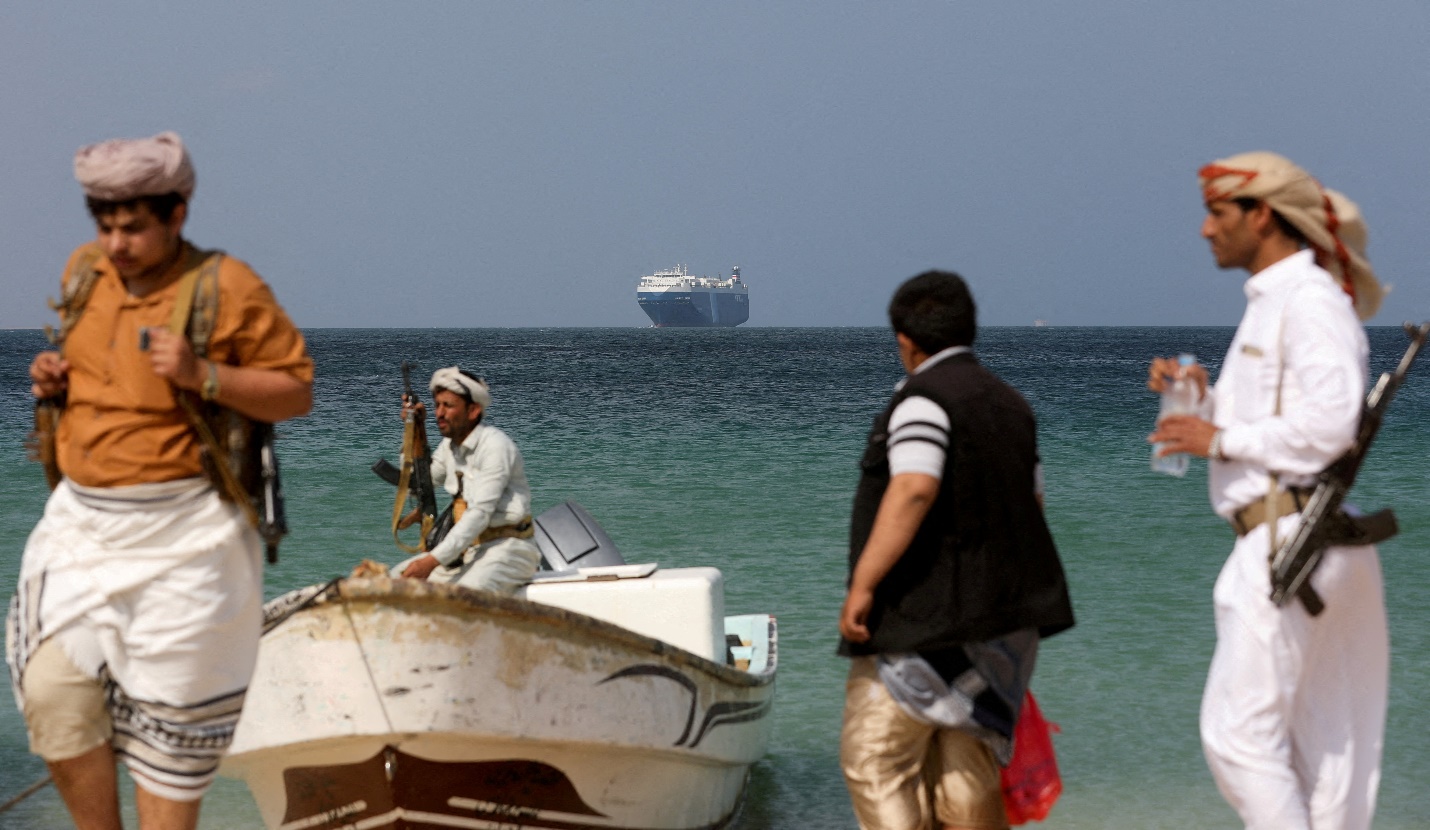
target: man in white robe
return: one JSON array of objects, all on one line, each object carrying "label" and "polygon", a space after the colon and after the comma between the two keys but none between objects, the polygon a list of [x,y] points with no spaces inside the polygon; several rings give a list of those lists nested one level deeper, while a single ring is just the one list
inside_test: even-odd
[{"label": "man in white robe", "polygon": [[[1368,343],[1359,320],[1374,315],[1383,293],[1364,257],[1365,229],[1353,202],[1323,188],[1303,170],[1278,155],[1256,151],[1213,163],[1200,171],[1207,216],[1201,228],[1221,269],[1246,269],[1248,304],[1214,388],[1206,390],[1202,414],[1165,417],[1148,441],[1166,442],[1165,453],[1184,452],[1210,458],[1209,486],[1213,508],[1239,536],[1214,588],[1217,642],[1201,706],[1201,734],[1206,757],[1220,791],[1251,830],[1369,830],[1377,792],[1388,691],[1389,648],[1380,569],[1375,546],[1329,547],[1310,583],[1326,606],[1314,617],[1299,600],[1280,608],[1270,600],[1269,557],[1277,542],[1293,532],[1316,475],[1352,447],[1367,381]],[[1159,393],[1179,370],[1169,358],[1153,360],[1148,386]],[[1206,388],[1206,371],[1194,366],[1191,375]]]}]

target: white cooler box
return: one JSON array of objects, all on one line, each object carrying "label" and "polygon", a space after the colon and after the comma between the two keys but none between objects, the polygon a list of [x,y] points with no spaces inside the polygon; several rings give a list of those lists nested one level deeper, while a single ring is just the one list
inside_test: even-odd
[{"label": "white cooler box", "polygon": [[518,597],[584,614],[668,643],[719,663],[724,663],[726,650],[724,625],[723,578],[719,569],[708,567],[658,569],[648,575],[620,578],[613,577],[639,573],[654,566],[626,565],[611,567],[581,569],[580,576],[568,573],[539,574],[537,579],[517,593]]}]

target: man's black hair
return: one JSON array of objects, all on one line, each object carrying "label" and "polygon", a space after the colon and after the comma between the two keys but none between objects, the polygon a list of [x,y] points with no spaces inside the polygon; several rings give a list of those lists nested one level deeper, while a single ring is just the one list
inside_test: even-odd
[{"label": "man's black hair", "polygon": [[[1305,245],[1309,242],[1303,233],[1286,219],[1281,213],[1272,208],[1271,213],[1281,232],[1298,244]],[[1239,197],[1231,200],[1245,212],[1255,209],[1263,200],[1250,197]]]},{"label": "man's black hair", "polygon": [[889,305],[889,316],[893,330],[910,338],[921,350],[930,355],[951,347],[972,345],[976,336],[976,305],[965,281],[956,273],[931,269],[907,280],[897,289]]},{"label": "man's black hair", "polygon": [[168,223],[179,204],[184,204],[186,200],[177,191],[165,194],[142,196],[124,200],[108,200],[91,197],[86,197],[86,205],[91,215],[96,221],[121,209],[134,209],[143,204],[162,223]]}]

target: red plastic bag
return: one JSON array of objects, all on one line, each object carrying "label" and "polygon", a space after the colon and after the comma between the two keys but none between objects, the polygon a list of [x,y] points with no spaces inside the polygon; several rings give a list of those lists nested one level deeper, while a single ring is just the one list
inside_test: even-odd
[{"label": "red plastic bag", "polygon": [[1014,734],[1014,754],[1010,764],[1001,770],[1002,786],[1005,807],[1010,825],[1044,820],[1062,791],[1062,784],[1058,769],[1050,733],[1061,732],[1057,725],[1047,722],[1043,717],[1030,691],[1025,696]]}]

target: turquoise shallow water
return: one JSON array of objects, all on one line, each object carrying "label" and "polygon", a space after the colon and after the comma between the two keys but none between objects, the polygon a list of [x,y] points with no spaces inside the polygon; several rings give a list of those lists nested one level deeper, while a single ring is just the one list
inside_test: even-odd
[{"label": "turquoise shallow water", "polygon": [[[401,360],[414,360],[426,371],[456,362],[484,373],[494,385],[493,421],[516,438],[526,457],[537,510],[574,497],[599,519],[630,561],[719,566],[725,572],[729,613],[770,612],[780,617],[781,659],[774,739],[767,759],[757,766],[738,828],[855,828],[837,767],[837,735],[845,664],[832,654],[844,573],[847,516],[863,434],[900,374],[891,338],[884,329],[756,329],[732,330],[572,329],[423,330],[316,330],[308,333],[319,370],[315,413],[281,430],[281,449],[292,534],[266,578],[269,595],[338,575],[363,556],[397,561],[386,527],[391,490],[366,470],[377,455],[395,456]],[[1026,394],[1039,418],[1050,522],[1069,574],[1079,625],[1043,648],[1034,685],[1047,716],[1062,726],[1056,742],[1066,789],[1046,828],[1236,827],[1204,767],[1196,734],[1197,703],[1212,644],[1210,590],[1231,538],[1207,507],[1203,465],[1179,481],[1149,472],[1145,437],[1155,416],[1155,399],[1141,388],[1149,355],[1193,351],[1214,368],[1231,337],[1231,328],[985,329],[977,346],[983,360]],[[1430,372],[1421,365],[1398,401],[1354,495],[1364,507],[1394,506],[1402,534],[1382,547],[1392,630],[1392,696],[1377,828],[1424,828],[1430,751],[1425,742],[1430,696],[1430,510],[1424,503],[1423,469],[1430,446]],[[23,371],[43,337],[27,332],[0,332],[0,376],[11,378],[0,409],[0,596],[9,596],[26,535],[44,505],[43,477],[20,448],[31,417]],[[5,693],[0,697],[0,802],[43,774],[43,765],[26,753],[23,725]],[[255,828],[258,817],[241,784],[221,780],[204,808],[203,828]],[[54,790],[45,790],[0,819],[2,828],[48,828],[67,824]],[[1372,370],[1386,369],[1404,347],[1398,329],[1372,329]]]}]

